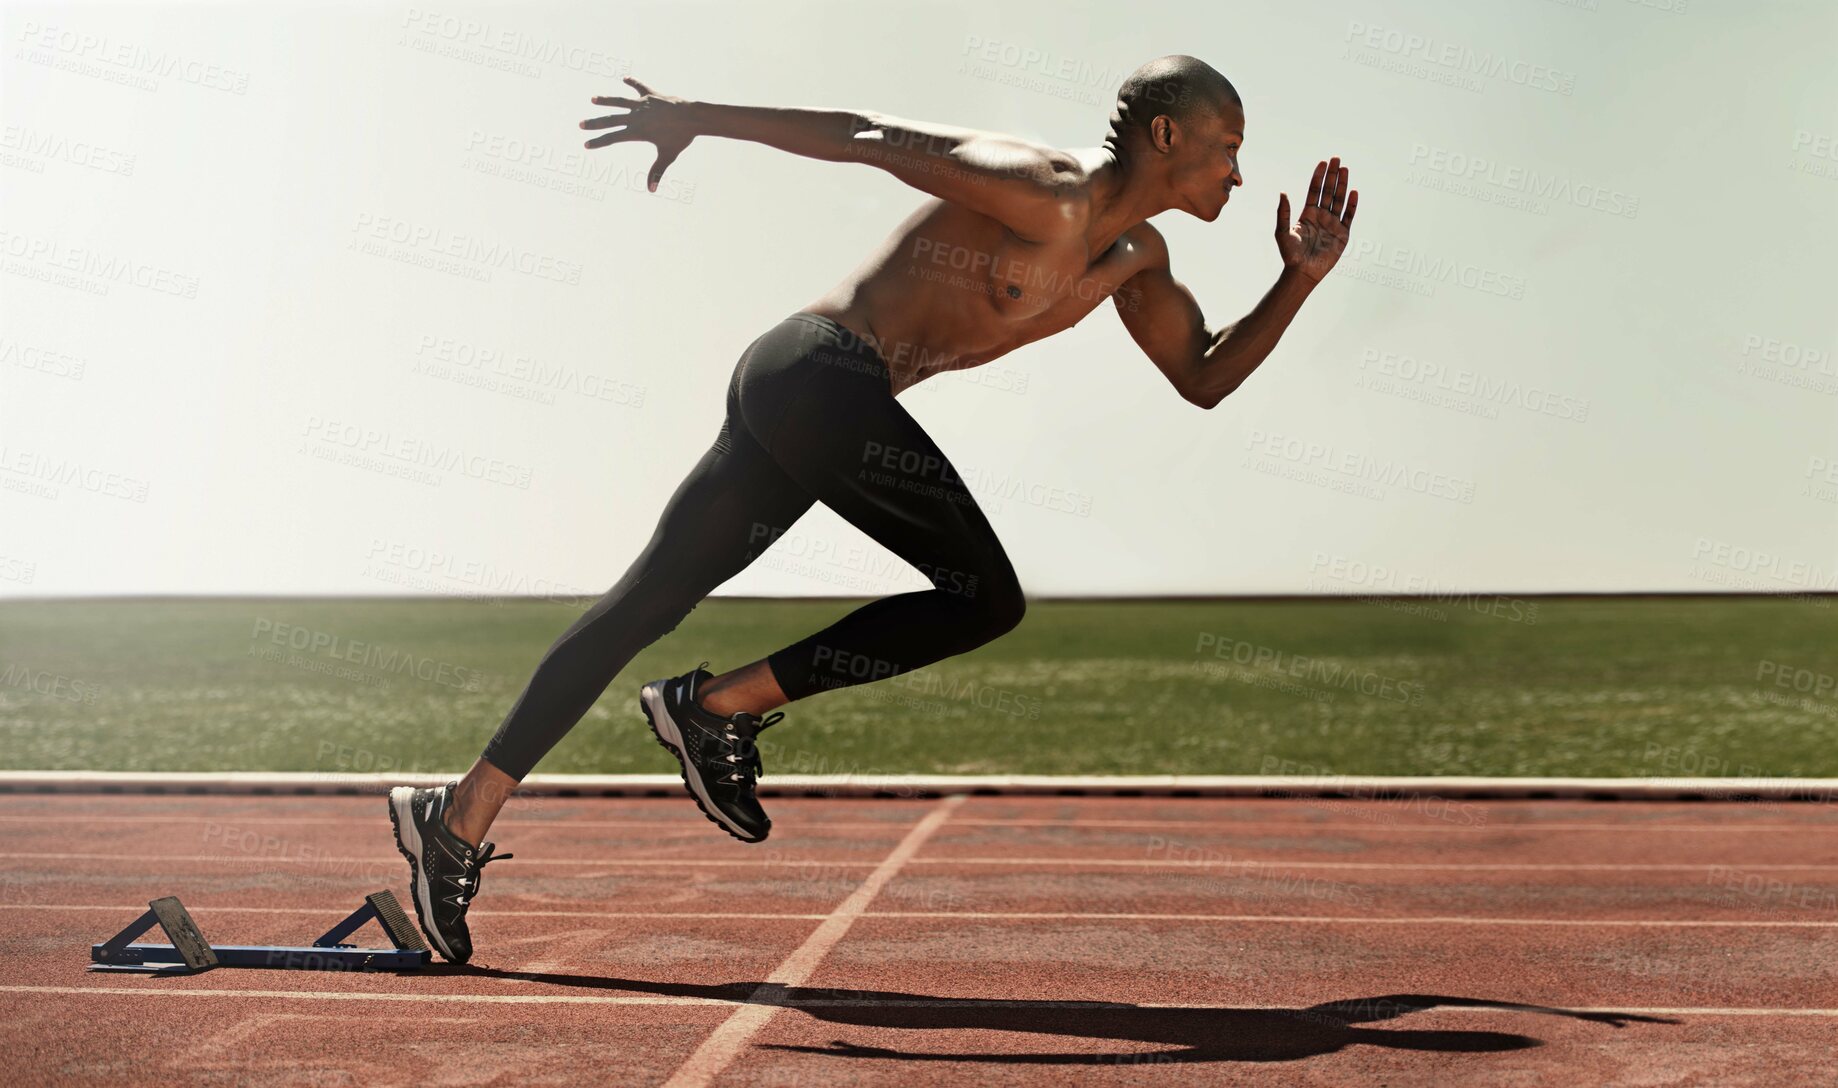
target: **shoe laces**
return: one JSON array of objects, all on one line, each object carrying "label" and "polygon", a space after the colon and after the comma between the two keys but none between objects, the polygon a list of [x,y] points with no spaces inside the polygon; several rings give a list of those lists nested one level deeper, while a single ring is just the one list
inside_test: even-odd
[{"label": "shoe laces", "polygon": [[[745,714],[737,714],[725,724],[723,735],[727,753],[723,758],[734,769],[725,777],[728,782],[751,789],[759,777],[764,772],[756,739],[758,733],[783,719],[783,712],[774,711],[761,720]],[[736,727],[750,725],[747,732],[743,733]]]},{"label": "shoe laces", "polygon": [[474,856],[467,861],[461,875],[452,881],[460,888],[460,895],[452,901],[458,906],[465,907],[476,895],[480,885],[482,867],[491,862],[513,859],[514,854],[495,855],[495,843],[485,841]]}]

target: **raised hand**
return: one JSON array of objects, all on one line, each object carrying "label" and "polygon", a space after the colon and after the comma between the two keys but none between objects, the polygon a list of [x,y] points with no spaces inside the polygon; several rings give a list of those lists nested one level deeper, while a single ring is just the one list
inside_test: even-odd
[{"label": "raised hand", "polygon": [[648,174],[648,190],[655,193],[665,171],[690,143],[695,134],[689,127],[683,99],[657,94],[638,80],[628,77],[623,80],[643,97],[638,99],[610,96],[595,96],[590,100],[597,105],[623,107],[624,112],[583,121],[578,127],[589,130],[607,129],[611,131],[587,141],[585,147],[593,149],[620,142],[638,141],[651,143],[657,148],[657,156]]},{"label": "raised hand", "polygon": [[1335,156],[1331,161],[1319,163],[1311,179],[1306,204],[1292,229],[1287,194],[1280,194],[1277,215],[1276,239],[1285,267],[1318,281],[1335,265],[1346,245],[1358,203],[1358,192],[1348,188],[1348,171]]}]

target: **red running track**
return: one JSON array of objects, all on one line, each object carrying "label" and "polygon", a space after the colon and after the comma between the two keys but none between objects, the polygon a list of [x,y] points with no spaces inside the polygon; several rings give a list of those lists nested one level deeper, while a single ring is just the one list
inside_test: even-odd
[{"label": "red running track", "polygon": [[536,1084],[1242,1084],[1829,1085],[1838,1055],[1838,805],[1066,798],[772,801],[774,839],[753,848],[729,840],[683,800],[529,799],[512,808],[493,835],[516,859],[489,868],[474,914],[475,962],[401,975],[222,969],[179,979],[86,972],[89,944],[108,938],[157,895],[178,894],[218,943],[306,943],[382,886],[409,900],[381,797],[14,796],[0,796],[0,983],[9,1080],[19,1083]]}]

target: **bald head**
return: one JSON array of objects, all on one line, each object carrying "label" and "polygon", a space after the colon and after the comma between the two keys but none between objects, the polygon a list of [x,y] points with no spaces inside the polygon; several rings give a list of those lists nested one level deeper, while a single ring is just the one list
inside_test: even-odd
[{"label": "bald head", "polygon": [[1242,110],[1242,100],[1230,81],[1215,69],[1197,58],[1185,55],[1169,55],[1147,62],[1127,77],[1118,92],[1118,102],[1111,119],[1112,136],[1147,135],[1154,117],[1166,115],[1183,125],[1203,116],[1221,117],[1229,106]]},{"label": "bald head", "polygon": [[1245,116],[1241,98],[1229,80],[1211,66],[1189,55],[1172,55],[1154,59],[1133,72],[1121,86],[1105,144],[1120,170],[1114,176],[1135,187],[1139,207],[1180,208],[1210,223],[1220,215],[1234,188],[1245,184],[1239,168],[1239,152],[1244,139]]}]

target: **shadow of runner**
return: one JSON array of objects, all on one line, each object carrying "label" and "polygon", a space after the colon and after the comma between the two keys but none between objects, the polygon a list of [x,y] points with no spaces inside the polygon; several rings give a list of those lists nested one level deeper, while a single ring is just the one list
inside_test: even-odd
[{"label": "shadow of runner", "polygon": [[910,1052],[837,1040],[827,1047],[764,1045],[770,1049],[858,1058],[986,1062],[1022,1065],[1101,1065],[1295,1060],[1334,1052],[1351,1045],[1440,1052],[1502,1052],[1541,1046],[1541,1040],[1525,1035],[1487,1031],[1369,1029],[1358,1026],[1437,1008],[1481,1008],[1551,1015],[1621,1027],[1630,1022],[1676,1024],[1678,1020],[1626,1013],[1583,1011],[1465,997],[1401,994],[1336,1001],[1298,1009],[1228,1009],[1189,1007],[1149,1007],[1117,1002],[1041,1001],[935,997],[892,992],[740,982],[699,984],[448,966],[429,973],[495,978],[602,990],[731,1001],[792,1008],[823,1021],[860,1027],[910,1030],[995,1031],[1156,1044],[1175,1049],[1105,1053],[966,1053]]}]

